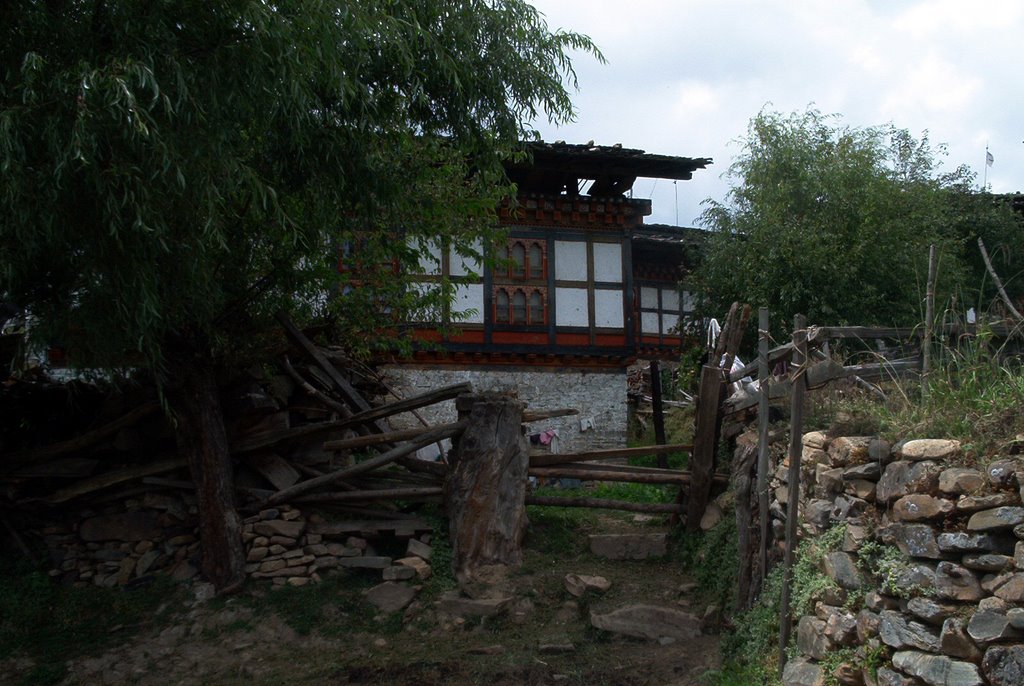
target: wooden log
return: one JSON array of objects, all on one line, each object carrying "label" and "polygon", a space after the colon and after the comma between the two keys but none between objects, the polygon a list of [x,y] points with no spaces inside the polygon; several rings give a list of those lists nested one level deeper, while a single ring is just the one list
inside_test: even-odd
[{"label": "wooden log", "polygon": [[758,409],[758,443],[756,487],[758,506],[759,534],[758,565],[760,569],[760,578],[762,585],[767,576],[767,551],[769,504],[768,480],[769,462],[769,406],[771,375],[770,371],[768,341],[770,333],[770,314],[768,308],[762,306],[759,310],[758,378],[760,391]]},{"label": "wooden log", "polygon": [[[657,360],[652,360],[649,367],[653,414],[653,421],[655,433],[655,443],[662,446],[666,443],[660,366]],[[657,455],[657,467],[662,468],[668,468],[668,458],[666,453],[660,451]]]},{"label": "wooden log", "polygon": [[751,504],[752,499],[757,503],[757,494],[751,491],[751,474],[756,468],[758,448],[756,444],[740,442],[736,447],[732,464],[732,490],[735,495],[735,507],[734,514],[737,527],[737,546],[739,565],[737,583],[736,610],[741,611],[748,609],[753,601],[752,580],[759,577],[759,556],[754,548],[752,533],[754,522]]},{"label": "wooden log", "polygon": [[417,487],[330,492],[316,493],[294,498],[292,502],[303,503],[352,502],[374,500],[408,500],[439,499],[443,494],[443,489],[440,485],[430,487]]},{"label": "wooden log", "polygon": [[171,458],[147,463],[129,468],[108,472],[79,482],[69,487],[57,491],[44,499],[47,504],[54,505],[66,502],[76,497],[94,492],[120,483],[169,471],[187,466],[186,460],[182,458]]},{"label": "wooden log", "polygon": [[27,465],[11,473],[9,477],[13,479],[44,478],[77,479],[86,477],[93,473],[100,463],[99,459],[70,457],[40,463]]},{"label": "wooden log", "polygon": [[359,436],[351,438],[328,441],[323,444],[324,450],[335,451],[353,450],[388,443],[393,443],[416,438],[436,428],[455,426],[453,423],[435,427],[415,428],[388,432],[381,434],[373,434],[365,436]]},{"label": "wooden log", "polygon": [[933,337],[935,296],[935,286],[937,266],[937,252],[935,244],[931,244],[929,249],[928,278],[926,286],[926,305],[924,335],[922,343],[922,360],[921,393],[922,399],[927,399],[929,391],[928,379],[930,370],[932,341]]},{"label": "wooden log", "polygon": [[529,455],[529,463],[531,467],[540,467],[561,464],[615,458],[643,456],[682,451],[688,451],[694,447],[690,444],[671,444],[658,446],[646,446],[631,448],[599,450],[575,453],[561,453],[557,454],[543,453],[537,453]]},{"label": "wooden log", "polygon": [[[281,443],[309,437],[323,432],[342,429],[357,425],[376,427],[380,419],[456,397],[472,387],[468,382],[435,390],[401,401],[360,412],[339,420],[308,425],[248,438],[242,441],[235,442],[232,446],[232,453],[239,454],[270,448]],[[379,434],[393,433],[382,429]]]},{"label": "wooden log", "polygon": [[348,407],[337,401],[316,388],[302,377],[294,368],[291,364],[287,354],[283,358],[283,367],[288,375],[309,395],[337,413],[342,417],[347,417],[351,416],[352,412]]},{"label": "wooden log", "polygon": [[846,338],[867,340],[872,339],[885,339],[908,340],[919,337],[922,333],[918,327],[876,327],[854,326],[828,326],[826,327],[818,327],[815,332],[814,339],[827,339]]},{"label": "wooden log", "polygon": [[434,442],[459,434],[466,426],[460,423],[446,428],[440,428],[426,433],[414,440],[399,445],[380,455],[343,469],[300,482],[289,488],[280,490],[266,500],[266,505],[278,504],[320,488],[336,483],[349,477],[375,470]]},{"label": "wooden log", "polygon": [[523,423],[529,423],[558,417],[578,415],[580,410],[571,408],[561,408],[563,409],[540,410],[524,410],[523,415]]},{"label": "wooden log", "polygon": [[277,454],[267,452],[248,455],[246,461],[272,485],[279,490],[287,488],[295,484],[301,477],[300,473],[289,463]]},{"label": "wooden log", "polygon": [[1020,312],[1015,308],[1004,288],[1001,280],[994,268],[990,259],[984,243],[980,236],[978,239],[978,245],[984,261],[987,270],[992,277],[993,281],[1002,300],[1008,311],[1016,321],[1021,322],[1024,318]]},{"label": "wooden log", "polygon": [[298,328],[287,314],[283,310],[276,313],[276,318],[292,341],[296,343],[328,376],[336,389],[349,405],[359,411],[363,411],[371,409],[369,404],[343,376],[336,369],[317,346],[310,341]]},{"label": "wooden log", "polygon": [[[567,478],[578,479],[582,481],[600,481],[623,482],[653,484],[676,484],[681,485],[690,483],[690,475],[684,472],[649,474],[651,473],[605,470],[547,467],[529,468],[528,475],[539,478]],[[671,470],[663,470],[667,472]]]},{"label": "wooden log", "polygon": [[707,365],[702,368],[699,394],[697,402],[697,411],[693,450],[689,466],[692,475],[687,510],[687,530],[694,534],[698,529],[710,494],[711,480],[714,469],[714,460],[720,428],[720,407],[725,388],[719,368]]},{"label": "wooden log", "polygon": [[460,398],[457,404],[460,408],[471,406],[467,426],[455,448],[452,470],[447,481],[445,503],[448,514],[455,575],[460,582],[473,581],[481,567],[494,565],[517,566],[522,562],[522,543],[526,527],[525,501],[529,458],[527,443],[521,429],[523,404],[515,398],[496,395],[479,395]]},{"label": "wooden log", "polygon": [[160,410],[160,403],[150,402],[139,406],[115,420],[75,438],[38,448],[11,453],[0,461],[0,466],[11,471],[28,463],[46,461],[70,453],[87,449],[114,435],[121,430],[137,423]]},{"label": "wooden log", "polygon": [[526,505],[533,505],[563,507],[580,507],[600,509],[608,509],[647,513],[682,513],[685,507],[677,503],[642,503],[627,501],[594,498],[560,497],[529,495],[526,499]]},{"label": "wooden log", "polygon": [[806,320],[803,314],[797,314],[794,319],[793,341],[794,345],[794,368],[792,372],[791,421],[789,451],[788,493],[783,585],[781,591],[779,649],[779,672],[781,676],[786,662],[786,651],[792,627],[790,612],[790,601],[792,589],[792,577],[798,525],[802,445],[803,413],[805,381],[803,377],[807,359],[806,332]]}]

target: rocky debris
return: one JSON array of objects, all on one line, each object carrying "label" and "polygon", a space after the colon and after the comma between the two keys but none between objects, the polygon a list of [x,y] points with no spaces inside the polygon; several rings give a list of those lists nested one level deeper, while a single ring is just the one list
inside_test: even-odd
[{"label": "rocky debris", "polygon": [[822,660],[834,646],[825,635],[826,622],[813,616],[802,616],[799,621],[797,627],[797,646],[802,654],[817,660]]},{"label": "rocky debris", "polygon": [[782,680],[783,686],[825,686],[825,676],[820,666],[812,661],[802,657],[798,657],[787,662],[783,672]]},{"label": "rocky debris", "polygon": [[880,618],[879,635],[882,641],[887,645],[895,649],[914,648],[929,652],[938,652],[939,646],[939,634],[926,626],[914,621],[908,621],[901,613],[893,611],[883,611]]},{"label": "rocky debris", "polygon": [[1005,614],[994,611],[980,611],[973,614],[967,626],[968,635],[979,645],[986,645],[993,642],[1011,638],[1024,638],[1024,634],[1013,627]]},{"label": "rocky debris", "polygon": [[951,468],[943,471],[940,475],[938,486],[942,493],[948,495],[968,495],[980,491],[986,484],[986,479],[984,474],[978,470],[969,468]]},{"label": "rocky debris", "polygon": [[899,449],[898,454],[901,459],[912,461],[930,460],[941,461],[955,458],[961,454],[961,446],[959,441],[940,439],[918,439],[905,442]]},{"label": "rocky debris", "polygon": [[970,517],[967,525],[968,531],[982,531],[1005,530],[1011,529],[1015,526],[1024,523],[1024,507],[1009,507],[1003,506],[977,512]]},{"label": "rocky debris", "polygon": [[986,650],[982,663],[982,669],[991,686],[1018,686],[1024,683],[1024,645],[1019,644],[1010,646],[993,646]]},{"label": "rocky debris", "polygon": [[984,686],[985,682],[982,678],[977,666],[969,662],[957,661],[941,655],[933,655],[912,651],[900,651],[895,654],[892,660],[894,667],[907,674],[918,678],[932,686]]},{"label": "rocky debris", "polygon": [[614,633],[655,640],[665,637],[679,639],[690,639],[700,635],[700,619],[690,613],[667,607],[640,604],[623,607],[603,614],[591,612],[591,623],[595,628]]},{"label": "rocky debris", "polygon": [[387,581],[383,583],[373,587],[366,592],[366,599],[383,614],[391,614],[405,608],[415,598],[415,589],[405,584],[392,581]]},{"label": "rocky debris", "polygon": [[464,618],[468,617],[477,618],[494,616],[505,612],[512,601],[512,597],[484,598],[476,599],[464,597],[457,591],[451,591],[444,594],[436,603],[438,610],[449,615]]},{"label": "rocky debris", "polygon": [[896,500],[893,506],[893,515],[896,519],[906,522],[923,522],[942,518],[953,512],[955,508],[953,503],[948,500],[937,498],[927,494],[909,494]]},{"label": "rocky debris", "polygon": [[667,552],[667,535],[663,533],[652,533],[648,534],[597,534],[589,536],[590,551],[594,554],[603,558],[615,560],[641,560],[666,556]]},{"label": "rocky debris", "polygon": [[598,576],[567,574],[564,579],[564,584],[567,591],[575,597],[580,597],[589,591],[597,593],[603,593],[607,591],[611,588],[611,582],[604,577]]},{"label": "rocky debris", "polygon": [[853,556],[846,552],[836,551],[826,555],[824,559],[825,573],[842,588],[849,590],[858,590],[864,586],[863,576]]}]

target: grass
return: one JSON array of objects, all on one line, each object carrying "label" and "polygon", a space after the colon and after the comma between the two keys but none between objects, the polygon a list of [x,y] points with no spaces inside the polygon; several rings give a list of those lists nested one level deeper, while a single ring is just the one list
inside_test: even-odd
[{"label": "grass", "polygon": [[168,598],[183,592],[168,579],[160,577],[148,586],[131,590],[65,587],[57,584],[40,572],[22,565],[5,565],[0,571],[0,659],[21,655],[31,658],[36,665],[21,681],[26,684],[51,684],[60,682],[65,676],[65,661],[78,656],[97,653],[119,642],[123,631],[135,630],[139,625],[169,620],[169,611],[157,612],[161,606],[169,607]]}]

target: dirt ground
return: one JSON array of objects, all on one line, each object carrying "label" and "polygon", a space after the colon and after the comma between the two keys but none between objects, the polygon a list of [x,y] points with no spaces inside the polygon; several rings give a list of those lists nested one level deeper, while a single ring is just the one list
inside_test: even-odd
[{"label": "dirt ground", "polygon": [[[524,565],[508,577],[515,598],[511,612],[502,617],[466,621],[437,613],[434,602],[446,588],[442,579],[427,580],[412,605],[390,617],[376,616],[361,592],[380,581],[367,572],[308,588],[277,590],[258,585],[228,600],[197,601],[185,590],[171,598],[148,626],[117,628],[118,645],[97,656],[70,659],[65,684],[131,684],[159,686],[202,684],[379,684],[419,686],[478,684],[493,686],[561,684],[633,686],[699,684],[703,673],[719,665],[718,636],[703,634],[693,639],[652,641],[616,636],[590,627],[590,611],[604,612],[637,603],[676,607],[701,616],[705,608],[693,597],[692,585],[672,556],[656,561],[606,561],[587,551],[587,533],[668,531],[665,521],[624,515],[593,515],[565,521],[532,514]],[[607,593],[575,599],[563,587],[567,573],[601,575],[612,582]],[[0,683],[18,683],[19,664],[7,664]]]}]

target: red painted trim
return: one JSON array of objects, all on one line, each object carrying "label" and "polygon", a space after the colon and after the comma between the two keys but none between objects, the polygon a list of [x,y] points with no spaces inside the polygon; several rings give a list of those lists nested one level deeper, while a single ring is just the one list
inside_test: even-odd
[{"label": "red painted trim", "polygon": [[492,342],[495,344],[516,344],[539,345],[544,345],[548,344],[548,333],[499,332],[492,332]]}]

